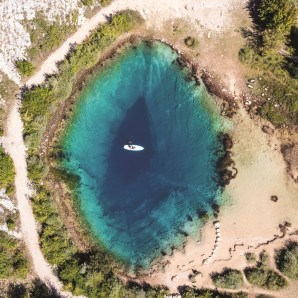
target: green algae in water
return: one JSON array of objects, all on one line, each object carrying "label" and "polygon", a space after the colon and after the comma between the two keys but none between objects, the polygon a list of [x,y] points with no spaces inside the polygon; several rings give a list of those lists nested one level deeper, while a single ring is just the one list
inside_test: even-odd
[{"label": "green algae in water", "polygon": [[[185,80],[187,74],[181,71],[175,62],[177,55],[171,48],[161,43],[155,43],[151,48],[142,43],[137,48],[126,51],[114,62],[110,68],[91,80],[82,94],[73,119],[65,136],[64,147],[68,152],[62,163],[65,169],[81,177],[78,192],[80,208],[93,233],[108,250],[133,268],[149,266],[150,262],[162,252],[169,252],[171,248],[181,246],[186,234],[197,237],[200,214],[211,210],[212,204],[220,199],[219,177],[216,168],[217,157],[220,147],[217,138],[217,129],[220,125],[220,120],[212,116],[204,103],[208,97],[204,85],[197,87],[194,82]],[[122,147],[133,137],[136,144],[144,146],[146,150],[139,152],[125,151]]]}]

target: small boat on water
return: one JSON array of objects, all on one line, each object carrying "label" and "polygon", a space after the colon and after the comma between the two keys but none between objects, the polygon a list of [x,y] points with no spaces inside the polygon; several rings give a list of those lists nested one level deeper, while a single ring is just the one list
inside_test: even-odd
[{"label": "small boat on water", "polygon": [[143,147],[139,145],[136,145],[130,144],[128,145],[124,145],[124,149],[126,150],[133,151],[140,151],[144,150],[144,147]]}]

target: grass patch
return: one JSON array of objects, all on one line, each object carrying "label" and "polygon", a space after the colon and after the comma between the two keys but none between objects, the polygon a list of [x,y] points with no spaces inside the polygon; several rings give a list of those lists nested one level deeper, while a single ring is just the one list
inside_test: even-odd
[{"label": "grass patch", "polygon": [[241,272],[237,270],[230,269],[226,269],[221,273],[217,273],[212,276],[212,280],[213,284],[217,287],[223,288],[234,289],[238,289],[242,287],[243,283],[243,276]]},{"label": "grass patch", "polygon": [[277,268],[285,275],[290,278],[293,279],[298,279],[298,243],[296,242],[292,242],[280,250],[276,250],[275,255],[275,260]]},{"label": "grass patch", "polygon": [[8,236],[4,232],[0,232],[0,278],[9,278],[14,277],[21,278],[25,278],[29,271],[29,266],[27,261],[23,254],[20,246],[17,241]]}]

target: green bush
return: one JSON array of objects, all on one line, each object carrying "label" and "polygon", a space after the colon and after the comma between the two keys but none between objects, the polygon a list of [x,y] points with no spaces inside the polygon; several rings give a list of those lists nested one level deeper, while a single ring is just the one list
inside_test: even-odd
[{"label": "green bush", "polygon": [[24,91],[22,95],[22,102],[21,113],[24,125],[24,134],[25,142],[28,148],[33,150],[38,146],[40,142],[46,126],[46,122],[48,117],[48,110],[51,104],[55,102],[55,97],[54,99],[53,93],[49,87],[38,86],[28,90]]},{"label": "green bush", "polygon": [[275,256],[276,265],[277,267],[283,274],[292,279],[298,279],[298,243],[296,242],[291,242],[285,247],[281,249],[276,251]]},{"label": "green bush", "polygon": [[33,87],[32,89],[24,91],[22,95],[22,102],[21,113],[23,117],[25,124],[27,124],[32,121],[35,117],[43,115],[46,115],[47,111],[48,108],[50,104],[54,99],[52,91],[48,87],[40,86],[36,86],[38,87]]},{"label": "green bush", "polygon": [[250,263],[255,263],[256,261],[256,257],[254,253],[246,253],[245,256],[246,256],[246,260]]},{"label": "green bush", "polygon": [[246,47],[240,49],[238,55],[239,59],[242,63],[246,62],[247,64],[250,60],[251,62],[252,56],[252,50],[250,48]]},{"label": "green bush", "polygon": [[35,56],[38,55],[38,49],[35,47],[33,47],[28,50],[28,54],[31,60],[34,59]]},{"label": "green bush", "polygon": [[217,287],[223,288],[234,289],[238,289],[242,287],[243,283],[243,276],[241,272],[237,270],[229,269],[225,270],[221,273],[218,273],[212,276],[212,280],[213,284]]},{"label": "green bush", "polygon": [[267,264],[269,256],[268,255],[264,249],[259,255],[260,261],[262,263],[265,265]]},{"label": "green bush", "polygon": [[281,112],[279,107],[275,107],[273,103],[269,103],[267,102],[263,104],[260,109],[260,113],[263,118],[266,118],[275,125],[278,125],[286,123],[288,119],[287,118],[282,112]]},{"label": "green bush", "polygon": [[287,286],[287,282],[285,278],[280,275],[276,272],[263,266],[259,266],[261,267],[247,268],[245,270],[245,275],[249,283],[259,287],[271,290],[279,290],[284,288]]},{"label": "green bush", "polygon": [[36,155],[32,155],[27,158],[28,175],[29,179],[37,183],[42,179],[45,178],[49,171],[49,169],[47,165],[43,163],[43,161]]},{"label": "green bush", "polygon": [[9,277],[25,278],[29,271],[29,267],[28,263],[21,250],[16,240],[12,239],[3,232],[0,232],[0,278],[11,278]]},{"label": "green bush", "polygon": [[9,283],[6,296],[8,298],[29,298],[27,297],[34,298],[56,298],[61,297],[61,296],[54,293],[52,289],[51,289],[39,279],[34,279],[34,280],[27,284],[13,282]]},{"label": "green bush", "polygon": [[13,230],[15,228],[16,224],[14,220],[10,218],[8,219],[7,219],[6,223],[9,230]]},{"label": "green bush", "polygon": [[15,175],[13,162],[9,155],[5,153],[4,149],[0,146],[0,189],[4,187],[7,191],[7,193],[12,193],[14,190],[14,175]]},{"label": "green bush", "polygon": [[93,0],[82,0],[80,1],[84,4],[82,5],[89,6],[90,6],[94,4]]},{"label": "green bush", "polygon": [[16,62],[16,66],[18,70],[19,70],[22,75],[24,75],[31,76],[34,72],[35,68],[29,61],[25,60],[20,60]]}]

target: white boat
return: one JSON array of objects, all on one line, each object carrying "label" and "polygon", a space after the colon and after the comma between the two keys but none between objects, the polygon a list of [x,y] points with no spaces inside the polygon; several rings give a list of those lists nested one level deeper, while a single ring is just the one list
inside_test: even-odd
[{"label": "white boat", "polygon": [[124,145],[124,149],[126,150],[133,151],[140,151],[144,150],[144,147],[137,145]]}]

